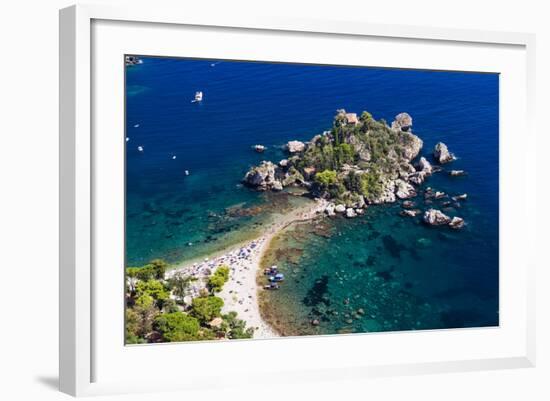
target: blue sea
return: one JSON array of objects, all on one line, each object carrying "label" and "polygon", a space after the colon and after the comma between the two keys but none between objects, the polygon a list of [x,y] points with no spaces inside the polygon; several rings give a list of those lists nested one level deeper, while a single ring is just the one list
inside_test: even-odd
[{"label": "blue sea", "polygon": [[[142,57],[142,64],[126,68],[126,257],[128,266],[142,265],[157,257],[175,263],[204,257],[257,235],[265,224],[282,210],[291,208],[300,198],[252,191],[239,184],[247,169],[263,160],[277,161],[284,157],[283,144],[292,139],[305,141],[329,128],[337,108],[359,113],[366,109],[376,118],[391,122],[399,112],[407,112],[414,118],[413,132],[424,140],[423,155],[430,159],[434,144],[442,140],[458,158],[447,168],[467,170],[468,176],[454,178],[443,172],[431,176],[424,185],[452,194],[468,193],[468,200],[447,213],[463,217],[467,224],[461,231],[427,227],[418,220],[399,216],[400,204],[371,207],[364,216],[351,220],[338,218],[297,225],[277,238],[263,263],[277,264],[287,277],[280,290],[265,293],[264,314],[285,335],[317,334],[491,326],[499,325],[498,281],[499,183],[498,123],[499,81],[498,74],[389,69],[377,68]],[[268,146],[262,155],[251,150],[255,143]],[[204,92],[203,102],[192,102],[196,90]],[[417,201],[421,209],[427,208],[420,196]],[[321,321],[317,327],[310,324],[312,318]]]}]

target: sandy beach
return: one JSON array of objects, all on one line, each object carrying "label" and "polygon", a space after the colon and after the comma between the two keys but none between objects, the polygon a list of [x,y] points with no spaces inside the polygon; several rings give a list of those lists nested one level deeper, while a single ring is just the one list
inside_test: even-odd
[{"label": "sandy beach", "polygon": [[286,214],[275,217],[274,222],[268,225],[261,236],[242,245],[228,249],[220,255],[212,259],[206,258],[201,262],[179,266],[167,273],[167,278],[179,272],[199,278],[192,285],[190,289],[190,297],[198,296],[200,289],[204,288],[207,277],[221,265],[227,265],[230,269],[230,277],[221,292],[216,295],[224,300],[223,314],[232,311],[237,312],[239,318],[247,321],[247,327],[255,327],[254,338],[269,338],[279,336],[261,317],[258,300],[258,292],[264,290],[258,287],[256,278],[262,257],[273,237],[286,227],[296,222],[309,220],[322,213],[326,206],[324,201],[318,200],[305,206],[296,209]]}]

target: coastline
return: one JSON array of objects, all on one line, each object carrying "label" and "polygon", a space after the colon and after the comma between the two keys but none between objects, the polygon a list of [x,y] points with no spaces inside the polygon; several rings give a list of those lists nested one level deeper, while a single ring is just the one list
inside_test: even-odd
[{"label": "coastline", "polygon": [[255,328],[253,338],[260,339],[279,337],[278,333],[262,318],[259,303],[259,292],[263,290],[258,283],[257,277],[261,267],[261,261],[273,238],[291,224],[311,220],[324,211],[326,207],[326,201],[317,199],[303,206],[294,209],[287,213],[274,217],[274,221],[265,228],[262,235],[257,238],[219,252],[212,258],[205,258],[201,261],[192,263],[188,262],[169,270],[166,275],[168,278],[177,273],[182,273],[192,275],[198,279],[196,285],[192,288],[193,296],[197,296],[201,288],[210,274],[221,265],[227,265],[230,270],[230,275],[221,292],[215,294],[224,300],[223,313],[233,311],[237,312],[239,318],[246,321],[248,327]]}]

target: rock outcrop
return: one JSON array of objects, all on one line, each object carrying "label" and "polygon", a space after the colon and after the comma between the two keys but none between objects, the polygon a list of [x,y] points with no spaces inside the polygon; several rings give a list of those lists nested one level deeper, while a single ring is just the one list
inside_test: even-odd
[{"label": "rock outcrop", "polygon": [[412,126],[412,118],[408,113],[404,112],[397,115],[392,123],[391,128],[395,130],[399,130],[404,131],[406,132],[410,130]]},{"label": "rock outcrop", "polygon": [[260,165],[250,169],[246,174],[243,181],[246,185],[256,189],[264,191],[267,190],[282,190],[282,184],[276,177],[278,167],[270,161],[263,161]]},{"label": "rock outcrop", "polygon": [[435,145],[433,154],[435,159],[441,164],[444,164],[452,161],[455,160],[455,156],[451,153],[449,151],[447,145],[442,142],[439,142]]},{"label": "rock outcrop", "polygon": [[425,223],[433,226],[446,225],[450,223],[451,222],[451,218],[439,210],[435,209],[430,209],[426,211],[425,212],[423,218],[423,219]]},{"label": "rock outcrop", "polygon": [[423,146],[423,141],[417,136],[411,133],[407,132],[403,132],[401,142],[403,150],[402,156],[409,161],[417,157],[419,153]]},{"label": "rock outcrop", "polygon": [[292,140],[294,141],[289,141],[286,146],[287,149],[289,153],[293,154],[295,153],[299,153],[304,151],[306,147],[305,143],[304,143],[300,141]]},{"label": "rock outcrop", "polygon": [[396,196],[400,199],[407,199],[413,197],[415,197],[417,194],[414,187],[410,184],[403,180],[400,180],[400,179],[395,181],[396,187],[396,193],[395,191]]},{"label": "rock outcrop", "polygon": [[425,157],[421,157],[419,160],[418,164],[419,170],[427,175],[431,175],[433,172],[433,168],[431,164]]}]

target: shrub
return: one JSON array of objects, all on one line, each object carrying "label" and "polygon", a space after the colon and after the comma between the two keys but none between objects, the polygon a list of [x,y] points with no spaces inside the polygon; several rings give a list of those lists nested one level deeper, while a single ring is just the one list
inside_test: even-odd
[{"label": "shrub", "polygon": [[338,182],[337,175],[336,171],[332,170],[324,170],[324,171],[316,173],[315,178],[315,182],[321,186],[321,188],[326,189],[330,186],[335,184]]}]

